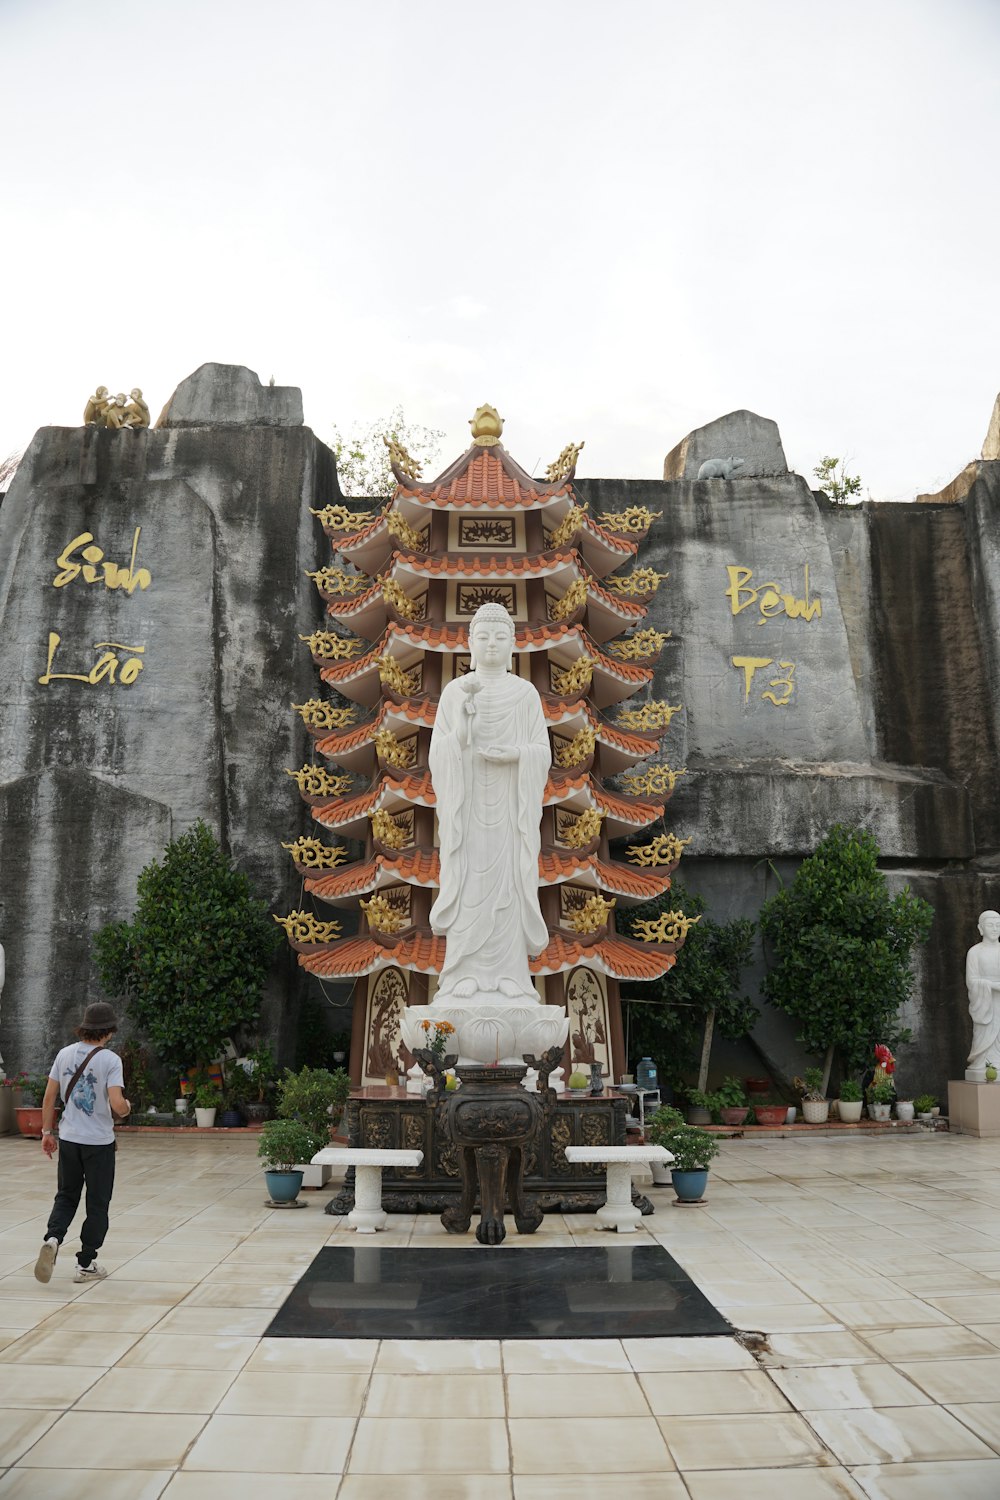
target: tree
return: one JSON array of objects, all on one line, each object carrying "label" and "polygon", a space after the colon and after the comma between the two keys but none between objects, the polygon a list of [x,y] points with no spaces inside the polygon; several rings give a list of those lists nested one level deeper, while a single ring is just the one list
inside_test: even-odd
[{"label": "tree", "polygon": [[878,870],[879,844],[869,832],[836,824],[799,868],[793,881],[765,902],[760,912],[760,926],[775,958],[761,985],[765,1000],[793,1017],[800,1025],[799,1039],[811,1053],[824,1056],[823,1093],[827,1090],[836,1052],[845,1071],[861,1069],[879,1041],[891,1047],[909,1040],[909,1032],[899,1024],[898,1014],[913,985],[910,964],[913,945],[927,941],[934,909],[906,889],[890,898],[884,875]]},{"label": "tree", "polygon": [[849,475],[846,471],[846,461],[836,457],[824,456],[813,471],[821,489],[833,503],[843,504],[861,495],[862,483],[860,477]]},{"label": "tree", "polygon": [[100,982],[108,994],[125,998],[129,1013],[164,1062],[176,1069],[205,1064],[218,1055],[226,1038],[241,1026],[252,1026],[257,1020],[269,961],[282,940],[263,903],[253,897],[247,877],[232,867],[209,828],[201,821],[167,845],[161,862],[153,861],[139,875],[136,908],[131,921],[110,924],[95,934],[93,949]]},{"label": "tree", "polygon": [[355,427],[349,437],[345,437],[338,428],[334,427],[330,444],[336,460],[338,479],[343,493],[349,497],[388,499],[397,484],[391,468],[385,438],[393,438],[425,465],[431,463],[438,453],[444,432],[405,422],[402,408],[398,405],[386,418],[380,419],[364,430]]},{"label": "tree", "polygon": [[669,892],[656,900],[618,913],[619,930],[628,934],[633,918],[656,918],[663,910],[683,910],[688,917],[701,916],[701,920],[690,928],[673,968],[661,979],[643,985],[634,995],[626,991],[622,997],[630,1004],[630,1026],[634,1044],[641,1054],[656,1055],[665,1073],[668,1066],[674,1077],[698,1064],[698,1089],[706,1088],[712,1042],[716,1030],[727,1039],[738,1040],[753,1028],[759,1013],[749,998],[738,994],[741,972],[751,958],[755,924],[743,918],[720,924],[704,914],[706,902],[675,879]]}]

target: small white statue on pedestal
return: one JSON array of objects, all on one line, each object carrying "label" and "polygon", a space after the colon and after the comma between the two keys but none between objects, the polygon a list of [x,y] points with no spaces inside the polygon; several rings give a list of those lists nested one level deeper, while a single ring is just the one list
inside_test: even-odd
[{"label": "small white statue on pedestal", "polygon": [[970,1012],[973,1023],[973,1038],[965,1073],[966,1081],[986,1082],[985,1070],[988,1062],[1000,1067],[1000,913],[990,910],[981,913],[977,924],[982,940],[967,951],[966,978]]},{"label": "small white statue on pedestal", "polygon": [[409,1007],[403,1019],[403,1038],[412,1051],[426,1043],[419,1027],[423,1019],[448,1020],[455,1028],[459,1063],[513,1063],[565,1041],[569,1020],[561,1008],[542,1005],[530,977],[529,958],[542,952],[550,939],[538,900],[540,821],[551,755],[540,696],[535,686],[510,672],[515,636],[513,621],[502,605],[490,603],[477,610],[470,627],[471,672],[444,685],[428,752],[440,832],[440,890],[429,917],[434,933],[446,936],[446,956],[432,1006]]}]

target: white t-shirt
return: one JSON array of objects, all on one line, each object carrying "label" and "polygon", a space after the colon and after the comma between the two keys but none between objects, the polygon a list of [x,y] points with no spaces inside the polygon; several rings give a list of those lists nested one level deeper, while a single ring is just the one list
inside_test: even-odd
[{"label": "white t-shirt", "polygon": [[[104,1048],[95,1054],[80,1077],[69,1102],[63,1110],[59,1125],[59,1138],[84,1145],[105,1145],[114,1142],[114,1121],[108,1097],[108,1089],[113,1086],[124,1087],[122,1061],[116,1053]],[[94,1047],[95,1043],[80,1041],[59,1050],[48,1076],[57,1081],[63,1096],[77,1069]]]}]

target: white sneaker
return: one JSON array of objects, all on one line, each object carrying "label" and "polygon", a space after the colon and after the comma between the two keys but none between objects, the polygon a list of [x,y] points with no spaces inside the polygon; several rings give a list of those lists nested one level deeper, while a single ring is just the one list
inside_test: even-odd
[{"label": "white sneaker", "polygon": [[108,1270],[96,1261],[85,1267],[78,1263],[74,1277],[74,1282],[85,1282],[101,1280],[107,1277]]},{"label": "white sneaker", "polygon": [[35,1280],[47,1285],[51,1278],[59,1247],[59,1242],[52,1236],[44,1241],[34,1268]]}]

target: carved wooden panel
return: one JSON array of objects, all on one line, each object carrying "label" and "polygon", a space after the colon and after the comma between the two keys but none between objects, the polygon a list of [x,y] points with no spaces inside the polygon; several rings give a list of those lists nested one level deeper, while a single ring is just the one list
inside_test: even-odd
[{"label": "carved wooden panel", "polygon": [[581,965],[572,971],[566,984],[566,1002],[570,1020],[570,1047],[572,1060],[588,1066],[595,1061],[599,1061],[606,1076],[610,1074],[610,1025],[606,982],[604,976]]},{"label": "carved wooden panel", "polygon": [[369,977],[366,1022],[367,1043],[364,1070],[366,1082],[382,1083],[388,1071],[397,1074],[407,1071],[400,1034],[401,1018],[408,999],[408,976],[396,968],[388,968],[377,975]]}]

